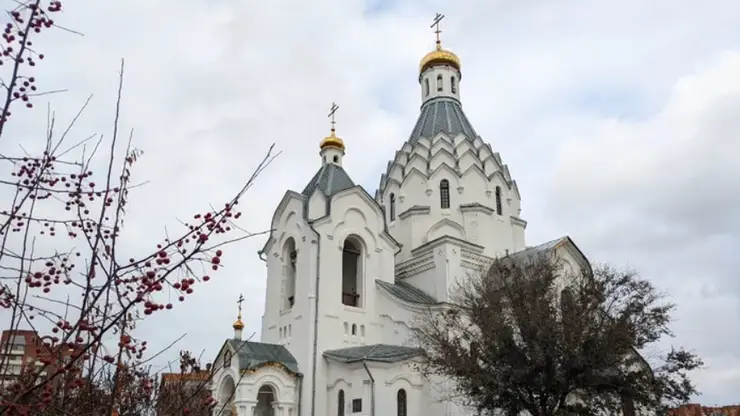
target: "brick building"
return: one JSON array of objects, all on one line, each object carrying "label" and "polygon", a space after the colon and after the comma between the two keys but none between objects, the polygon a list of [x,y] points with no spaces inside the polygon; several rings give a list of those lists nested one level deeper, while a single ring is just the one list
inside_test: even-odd
[{"label": "brick building", "polygon": [[158,394],[158,410],[157,414],[163,415],[167,413],[163,409],[169,409],[175,404],[181,402],[183,398],[189,398],[195,396],[205,397],[210,396],[211,390],[211,364],[207,364],[206,369],[202,370],[196,366],[192,371],[183,373],[162,373]]},{"label": "brick building", "polygon": [[740,405],[734,405],[718,407],[710,407],[702,406],[699,404],[687,404],[671,411],[671,416],[740,416]]},{"label": "brick building", "polygon": [[50,363],[41,374],[54,374],[61,363],[68,362],[76,351],[81,351],[85,346],[57,346],[50,348],[44,345],[43,339],[33,330],[4,330],[0,338],[0,386],[8,385],[14,381],[26,370],[43,367],[45,362]]}]

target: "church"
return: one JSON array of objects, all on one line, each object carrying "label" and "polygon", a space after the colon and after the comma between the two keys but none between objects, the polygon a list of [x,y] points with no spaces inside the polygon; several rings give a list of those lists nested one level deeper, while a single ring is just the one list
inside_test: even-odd
[{"label": "church", "polygon": [[457,281],[478,272],[497,257],[523,253],[532,250],[556,250],[568,267],[588,266],[585,258],[568,237],[533,246],[524,245],[527,222],[521,217],[521,198],[516,182],[499,154],[479,136],[462,108],[461,61],[457,55],[441,46],[438,28],[436,47],[421,59],[419,70],[421,109],[410,135],[388,163],[374,196],[354,182],[342,165],[346,145],[333,129],[320,143],[320,167],[301,192],[287,191],[273,214],[270,236],[259,254],[267,268],[267,284],[260,342],[242,340],[241,311],[234,325],[234,337],[225,341],[213,365],[212,395],[218,402],[214,414],[246,416],[459,416],[474,412],[448,400],[445,381],[424,378],[415,365],[420,351],[409,342],[417,314],[429,308],[444,308],[450,291]]}]

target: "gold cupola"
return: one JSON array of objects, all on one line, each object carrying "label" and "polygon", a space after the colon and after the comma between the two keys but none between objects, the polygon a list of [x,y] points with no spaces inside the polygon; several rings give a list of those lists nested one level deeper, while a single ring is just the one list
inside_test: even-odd
[{"label": "gold cupola", "polygon": [[320,143],[320,149],[323,150],[326,148],[331,147],[337,148],[343,152],[345,151],[345,147],[344,143],[342,139],[336,136],[334,127],[333,129],[332,127],[330,135],[324,138]]},{"label": "gold cupola", "polygon": [[442,48],[440,40],[437,40],[435,50],[428,53],[420,60],[419,71],[421,75],[427,68],[436,65],[448,65],[454,68],[459,72],[461,68],[461,63],[460,59],[457,55],[450,51]]},{"label": "gold cupola", "polygon": [[241,319],[241,314],[239,314],[236,321],[232,324],[233,329],[238,330],[242,330],[245,326]]}]

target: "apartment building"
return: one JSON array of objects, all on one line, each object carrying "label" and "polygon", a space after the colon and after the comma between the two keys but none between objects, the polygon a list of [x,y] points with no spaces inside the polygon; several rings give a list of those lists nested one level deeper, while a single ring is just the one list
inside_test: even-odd
[{"label": "apartment building", "polygon": [[52,374],[56,372],[60,364],[68,362],[76,351],[80,351],[83,346],[58,346],[51,349],[44,345],[43,340],[34,330],[4,330],[0,338],[0,386],[4,386],[16,381],[23,371],[34,367],[39,368],[44,366],[43,361],[51,363],[42,371],[41,375]]}]

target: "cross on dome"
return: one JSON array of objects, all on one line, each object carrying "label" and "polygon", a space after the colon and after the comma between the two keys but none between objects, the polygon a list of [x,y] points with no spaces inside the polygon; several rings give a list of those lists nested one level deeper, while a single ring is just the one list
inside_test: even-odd
[{"label": "cross on dome", "polygon": [[436,35],[436,45],[434,50],[423,57],[420,63],[420,73],[422,73],[431,66],[438,65],[449,65],[459,71],[461,64],[459,57],[452,52],[442,48],[440,34],[442,32],[440,28],[440,23],[445,17],[443,14],[437,13],[434,18],[431,27]]},{"label": "cross on dome", "polygon": [[333,102],[329,111],[328,116],[330,119],[331,127],[331,131],[330,135],[326,137],[321,141],[320,145],[320,149],[323,150],[326,148],[331,147],[339,149],[342,153],[345,151],[345,147],[344,143],[342,139],[336,136],[335,131],[335,122],[336,124],[335,116],[339,106]]},{"label": "cross on dome", "polygon": [[233,324],[233,329],[238,330],[242,330],[245,326],[241,319],[242,317],[242,304],[244,300],[244,298],[242,294],[240,294],[238,300],[237,299],[238,309],[238,315],[237,319]]}]

